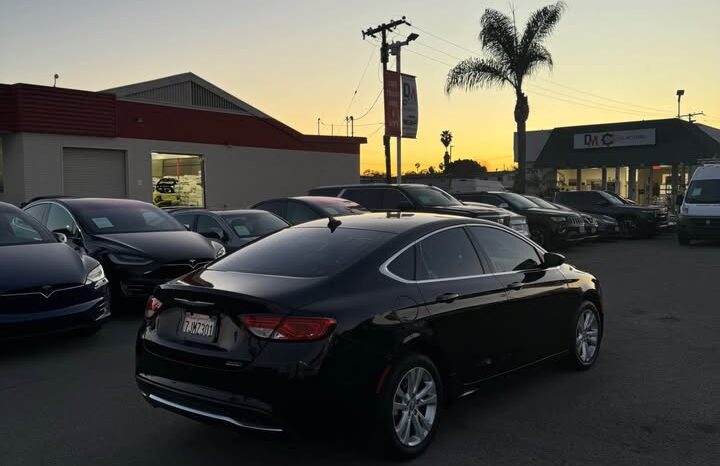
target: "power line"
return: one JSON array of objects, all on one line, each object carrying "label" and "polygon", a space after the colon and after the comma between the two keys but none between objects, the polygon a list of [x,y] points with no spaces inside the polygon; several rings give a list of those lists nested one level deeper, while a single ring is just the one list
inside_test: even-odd
[{"label": "power line", "polygon": [[378,49],[374,48],[373,49],[367,61],[360,78],[356,86],[351,99],[347,107],[345,114],[348,114],[351,107],[357,95],[360,86],[365,76],[371,62],[377,50]]},{"label": "power line", "polygon": [[379,99],[383,92],[383,89],[381,88],[373,103],[369,109],[362,115],[359,117],[354,118],[355,121],[359,120],[367,116],[373,109],[379,100]]},{"label": "power line", "polygon": [[[668,114],[668,109],[661,109],[614,99],[578,89],[549,79],[538,77],[534,77],[537,79],[559,87],[562,87],[575,92],[591,96],[600,99],[605,100],[626,106],[627,107],[635,107],[663,114]],[[482,56],[481,52],[463,46],[432,33],[413,24],[411,27],[428,35],[474,55],[477,56]],[[425,47],[431,48],[452,58],[458,59],[458,58],[448,53],[423,44]]]}]

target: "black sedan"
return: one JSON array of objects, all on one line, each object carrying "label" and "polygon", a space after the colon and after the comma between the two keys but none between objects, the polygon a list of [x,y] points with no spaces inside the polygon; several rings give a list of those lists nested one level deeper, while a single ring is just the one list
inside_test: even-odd
[{"label": "black sedan", "polygon": [[369,212],[366,208],[353,201],[341,198],[318,196],[300,196],[288,198],[279,198],[262,201],[252,206],[252,209],[261,209],[272,213],[282,218],[292,225],[296,225],[318,219],[350,215],[356,215]]},{"label": "black sedan", "polygon": [[327,416],[349,427],[362,418],[371,421],[362,437],[373,438],[393,455],[406,458],[420,454],[432,440],[446,402],[472,391],[480,382],[552,356],[564,356],[573,368],[589,369],[598,358],[603,326],[603,309],[597,279],[566,264],[562,256],[548,252],[508,228],[486,220],[418,213],[378,213],[312,222],[283,230],[249,245],[222,260],[159,287],[147,303],[145,324],[139,331],[136,349],[136,377],[142,396],[152,404],[192,417],[266,432],[307,427],[308,422]]},{"label": "black sedan", "polygon": [[189,230],[194,231],[207,238],[221,242],[230,254],[246,244],[259,238],[273,233],[290,226],[285,220],[269,212],[249,209],[239,210],[219,210],[189,209],[168,209],[169,213]]},{"label": "black sedan", "polygon": [[155,286],[182,275],[225,254],[225,249],[220,243],[209,240],[196,233],[187,231],[180,223],[163,210],[145,202],[122,199],[61,198],[40,200],[29,204],[24,209],[52,231],[66,235],[70,243],[99,261],[106,271],[114,297],[147,297]]},{"label": "black sedan", "polygon": [[64,235],[55,236],[30,216],[8,204],[0,203],[0,339],[12,339],[24,336],[76,329],[90,333],[99,329],[102,322],[110,316],[108,287],[102,266],[95,260],[79,253],[65,243]]}]

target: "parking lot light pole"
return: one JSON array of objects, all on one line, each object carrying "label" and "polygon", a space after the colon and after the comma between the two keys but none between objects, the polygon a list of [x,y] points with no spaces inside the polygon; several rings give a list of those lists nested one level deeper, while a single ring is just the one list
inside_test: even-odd
[{"label": "parking lot light pole", "polygon": [[[401,79],[401,47],[407,45],[412,41],[416,40],[419,36],[417,33],[411,33],[406,39],[405,41],[396,41],[390,44],[390,51],[392,55],[395,55],[396,59],[396,69],[399,79]],[[402,183],[401,161],[402,134],[397,137],[397,144],[396,148],[397,152],[397,182],[398,184]]]}]

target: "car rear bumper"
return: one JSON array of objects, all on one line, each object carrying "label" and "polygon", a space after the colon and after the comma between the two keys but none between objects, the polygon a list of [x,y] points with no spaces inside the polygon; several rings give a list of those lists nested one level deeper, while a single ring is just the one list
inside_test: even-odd
[{"label": "car rear bumper", "polygon": [[59,309],[37,313],[19,312],[4,312],[0,314],[0,340],[7,340],[58,333],[100,325],[111,316],[109,296],[105,295],[88,302],[78,304]]}]

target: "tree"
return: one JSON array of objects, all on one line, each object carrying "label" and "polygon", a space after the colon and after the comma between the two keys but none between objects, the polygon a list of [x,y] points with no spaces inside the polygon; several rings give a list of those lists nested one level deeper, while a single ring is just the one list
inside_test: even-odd
[{"label": "tree", "polygon": [[440,138],[440,142],[444,145],[445,149],[445,153],[443,159],[443,165],[447,165],[450,161],[450,156],[448,152],[448,147],[451,143],[453,138],[452,134],[449,130],[445,130],[441,132]]},{"label": "tree", "polygon": [[481,176],[487,174],[487,169],[475,160],[469,159],[457,159],[459,160],[452,161],[445,165],[443,173],[456,176],[469,178]]},{"label": "tree", "polygon": [[514,115],[517,129],[518,177],[518,188],[521,193],[525,193],[526,153],[526,124],[529,114],[529,106],[527,97],[523,92],[523,81],[544,66],[551,69],[553,65],[551,53],[544,47],[543,42],[554,31],[566,8],[566,4],[560,1],[541,8],[530,15],[523,33],[519,35],[513,11],[512,18],[496,10],[486,9],[481,18],[481,29],[478,39],[488,56],[484,58],[473,57],[463,60],[449,71],[445,88],[447,95],[457,89],[471,91],[485,87],[502,87],[509,85],[514,89],[516,96]]}]

